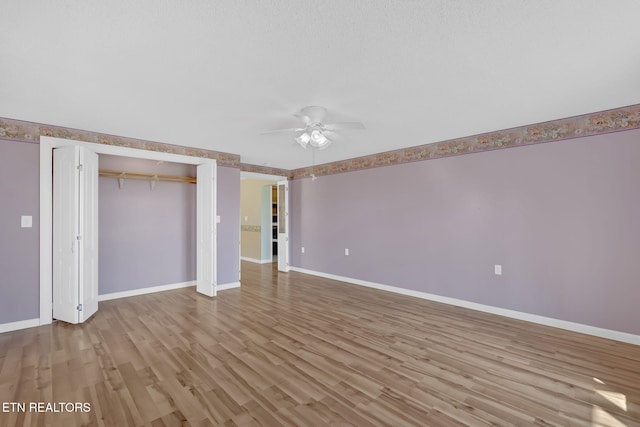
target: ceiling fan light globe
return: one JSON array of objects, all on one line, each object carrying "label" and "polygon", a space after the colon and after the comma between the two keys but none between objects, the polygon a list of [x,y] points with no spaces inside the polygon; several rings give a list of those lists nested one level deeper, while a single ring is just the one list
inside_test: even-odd
[{"label": "ceiling fan light globe", "polygon": [[319,130],[316,129],[311,132],[311,140],[316,143],[320,141],[323,135],[322,134]]},{"label": "ceiling fan light globe", "polygon": [[311,139],[311,138],[308,133],[307,134],[306,132],[301,135],[295,138],[296,142],[306,149],[307,145]]},{"label": "ceiling fan light globe", "polygon": [[310,143],[315,147],[321,147],[328,143],[327,142],[328,140],[320,130],[313,130],[311,133],[311,139]]}]

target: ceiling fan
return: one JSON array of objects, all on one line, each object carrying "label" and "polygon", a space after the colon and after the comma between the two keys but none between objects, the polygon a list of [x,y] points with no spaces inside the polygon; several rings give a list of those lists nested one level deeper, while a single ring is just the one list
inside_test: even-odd
[{"label": "ceiling fan", "polygon": [[326,135],[328,133],[348,129],[365,129],[365,126],[360,122],[350,122],[328,123],[323,122],[327,114],[327,109],[319,106],[308,106],[303,108],[298,112],[293,115],[302,120],[305,126],[294,128],[280,129],[261,133],[266,134],[284,132],[290,132],[301,133],[294,140],[306,150],[307,146],[320,150],[326,149],[332,142]]}]

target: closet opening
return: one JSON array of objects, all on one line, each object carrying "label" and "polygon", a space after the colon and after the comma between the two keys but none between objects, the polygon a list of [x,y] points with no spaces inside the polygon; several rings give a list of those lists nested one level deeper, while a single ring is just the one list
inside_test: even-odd
[{"label": "closet opening", "polygon": [[99,159],[99,290],[99,301],[157,291],[193,286],[196,279],[196,165],[100,154]]},{"label": "closet opening", "polygon": [[[43,136],[40,141],[40,325],[52,323],[55,296],[65,296],[62,306],[69,316],[67,320],[71,323],[79,323],[87,319],[86,315],[72,313],[84,311],[84,302],[94,302],[93,296],[97,295],[100,287],[97,280],[86,280],[87,277],[96,277],[84,273],[95,269],[86,269],[87,259],[96,259],[95,238],[90,246],[84,244],[85,222],[90,222],[94,228],[100,226],[99,215],[89,215],[84,206],[94,206],[80,190],[83,183],[98,182],[99,167],[84,168],[81,159],[105,154],[124,158],[145,159],[156,162],[171,162],[194,166],[196,174],[196,203],[195,210],[196,220],[195,279],[196,291],[207,296],[215,296],[217,292],[217,179],[217,162],[212,159],[79,141]],[[54,215],[54,193],[58,194],[56,200],[67,200],[70,212],[77,211],[77,222],[70,221],[63,229],[70,231],[60,234],[62,214]],[[166,176],[184,176],[180,175],[154,173],[154,179],[147,182],[152,192],[161,183],[175,185],[192,185],[188,183],[169,183]],[[53,164],[55,151],[70,153],[68,147],[80,154],[55,168]],[[139,289],[111,293],[121,297]],[[53,272],[55,263],[57,272],[63,271],[69,280],[58,280],[64,275]],[[115,180],[126,185],[126,173]],[[155,214],[148,214],[147,222],[152,224]],[[130,176],[141,178],[137,171],[131,171]],[[58,179],[57,174],[64,174],[70,178]],[[101,271],[96,260],[97,273]],[[84,300],[89,294],[93,299]],[[130,182],[142,179],[130,178]],[[84,220],[93,217],[92,221]]]}]

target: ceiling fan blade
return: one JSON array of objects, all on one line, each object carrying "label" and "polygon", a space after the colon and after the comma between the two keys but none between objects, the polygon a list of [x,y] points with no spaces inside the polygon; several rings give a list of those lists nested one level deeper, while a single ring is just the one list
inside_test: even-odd
[{"label": "ceiling fan blade", "polygon": [[325,136],[333,142],[343,142],[347,139],[344,135],[337,131],[326,130],[322,132]]},{"label": "ceiling fan blade", "polygon": [[365,129],[365,126],[360,122],[340,122],[342,123],[337,123],[325,124],[324,127],[325,130],[334,131],[338,130],[353,129]]},{"label": "ceiling fan blade", "polygon": [[288,132],[298,132],[303,131],[306,129],[304,128],[290,128],[286,129],[280,129],[269,131],[262,132],[260,133],[261,135],[273,133]]}]

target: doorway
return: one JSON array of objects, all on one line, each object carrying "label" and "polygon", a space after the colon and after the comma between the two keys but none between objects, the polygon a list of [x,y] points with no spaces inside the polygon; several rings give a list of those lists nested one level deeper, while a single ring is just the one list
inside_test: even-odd
[{"label": "doorway", "polygon": [[40,137],[40,325],[52,323],[53,317],[52,313],[53,275],[53,231],[54,227],[53,210],[53,157],[54,149],[71,146],[81,147],[96,154],[105,154],[196,165],[197,177],[197,275],[196,288],[198,292],[210,296],[215,296],[217,292],[217,269],[216,260],[217,208],[216,204],[217,176],[216,160],[211,159],[143,150],[48,137]]},{"label": "doorway", "polygon": [[286,178],[280,176],[246,172],[241,172],[241,260],[262,264],[271,263],[277,263],[279,271],[288,272],[289,261],[288,222],[288,188]]}]

